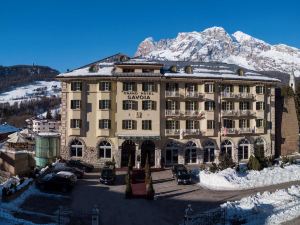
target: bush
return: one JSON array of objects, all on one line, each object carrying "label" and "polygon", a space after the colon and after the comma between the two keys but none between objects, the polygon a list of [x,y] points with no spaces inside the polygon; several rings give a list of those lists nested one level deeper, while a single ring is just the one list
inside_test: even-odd
[{"label": "bush", "polygon": [[149,180],[149,184],[146,186],[147,190],[146,189],[147,193],[147,198],[148,200],[152,200],[154,199],[155,191],[153,187],[152,176],[150,176]]},{"label": "bush", "polygon": [[232,159],[231,157],[232,156],[226,153],[224,154],[220,154],[219,159],[220,163],[219,164],[219,168],[222,170],[229,168],[233,168],[235,165],[235,164]]},{"label": "bush", "polygon": [[282,162],[283,164],[287,164],[289,162],[289,158],[286,156],[282,156]]},{"label": "bush", "polygon": [[209,168],[209,171],[213,173],[217,172],[219,168],[218,167],[216,164],[217,163],[212,163]]},{"label": "bush", "polygon": [[251,155],[248,162],[247,166],[249,170],[262,170],[263,167],[262,166],[260,162],[255,156]]}]

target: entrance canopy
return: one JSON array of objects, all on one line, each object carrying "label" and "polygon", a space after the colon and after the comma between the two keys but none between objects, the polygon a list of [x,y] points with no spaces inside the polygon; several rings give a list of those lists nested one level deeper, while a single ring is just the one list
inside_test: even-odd
[{"label": "entrance canopy", "polygon": [[129,134],[120,134],[119,133],[118,138],[126,140],[137,140],[135,141],[144,140],[160,140],[161,138],[161,136],[159,135],[151,135],[147,134],[149,135],[137,134],[133,135]]}]

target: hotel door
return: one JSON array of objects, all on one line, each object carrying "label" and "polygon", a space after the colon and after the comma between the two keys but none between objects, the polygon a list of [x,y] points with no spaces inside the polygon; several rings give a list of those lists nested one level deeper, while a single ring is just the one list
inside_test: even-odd
[{"label": "hotel door", "polygon": [[129,158],[131,158],[131,165],[134,166],[135,166],[135,144],[134,142],[130,140],[126,140],[122,145],[121,160],[121,167],[128,167],[129,162]]}]

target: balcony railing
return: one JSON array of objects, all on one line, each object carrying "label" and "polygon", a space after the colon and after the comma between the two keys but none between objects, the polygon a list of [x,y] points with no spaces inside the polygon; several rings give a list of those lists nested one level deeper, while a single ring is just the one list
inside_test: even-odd
[{"label": "balcony railing", "polygon": [[165,129],[165,135],[180,135],[180,129]]},{"label": "balcony railing", "polygon": [[186,129],[183,131],[183,135],[202,135],[205,133],[202,131],[199,130],[201,129]]},{"label": "balcony railing", "polygon": [[237,128],[239,129],[235,128],[222,128],[221,133],[226,136],[227,135],[231,135],[238,134],[236,135],[240,134],[253,133],[255,132],[255,129],[253,128]]},{"label": "balcony railing", "polygon": [[165,116],[179,116],[180,114],[180,110],[165,110]]},{"label": "balcony railing", "polygon": [[255,129],[251,128],[247,127],[249,128],[239,128],[239,133],[252,133],[255,131],[253,130]]},{"label": "balcony railing", "polygon": [[255,116],[256,114],[254,111],[250,110],[239,110],[238,112],[238,116]]},{"label": "balcony railing", "polygon": [[165,96],[168,97],[179,97],[180,96],[179,91],[165,91]]},{"label": "balcony railing", "polygon": [[254,99],[254,95],[250,93],[246,93],[248,92],[244,93],[241,93],[237,94],[238,99],[239,98],[248,99]]},{"label": "balcony railing", "polygon": [[199,98],[204,96],[204,95],[197,92],[188,91],[188,93],[187,91],[185,97],[194,98]]},{"label": "balcony railing", "polygon": [[257,114],[254,111],[250,110],[222,110],[222,115],[223,117],[232,116],[254,116]]},{"label": "balcony railing", "polygon": [[235,94],[232,92],[221,92],[221,97],[224,98],[236,98],[236,94]]},{"label": "balcony railing", "polygon": [[204,117],[205,113],[204,111],[192,110],[185,110],[184,114],[185,116],[198,117]]}]

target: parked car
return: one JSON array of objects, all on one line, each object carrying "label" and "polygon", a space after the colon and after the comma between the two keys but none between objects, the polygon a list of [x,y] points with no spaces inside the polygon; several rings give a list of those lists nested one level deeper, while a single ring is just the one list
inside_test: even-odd
[{"label": "parked car", "polygon": [[50,190],[66,192],[70,191],[74,186],[77,180],[76,176],[72,173],[71,172],[61,171],[62,172],[54,173],[49,173],[37,179],[36,182],[37,187],[41,189],[42,190]]},{"label": "parked car", "polygon": [[192,182],[191,174],[188,171],[184,170],[178,170],[177,177],[177,182],[178,186],[180,184],[191,184]]},{"label": "parked car", "polygon": [[116,180],[116,176],[115,169],[114,167],[105,167],[103,168],[102,168],[100,176],[100,183],[107,184],[112,184],[110,185],[114,184],[115,180]]},{"label": "parked car", "polygon": [[56,166],[51,169],[51,172],[57,173],[63,171],[70,172],[74,174],[75,174],[78,179],[82,179],[84,175],[84,171],[80,169],[73,167],[71,167],[63,165],[58,165],[60,166]]},{"label": "parked car", "polygon": [[95,167],[91,164],[84,162],[80,160],[68,160],[67,162],[66,160],[66,165],[70,167],[75,167],[79,169],[84,171],[85,172],[92,172],[94,168]]},{"label": "parked car", "polygon": [[173,178],[177,179],[175,178],[177,178],[178,171],[183,171],[181,170],[186,171],[187,171],[187,168],[182,164],[175,164],[177,165],[173,165],[172,170],[172,174]]}]

